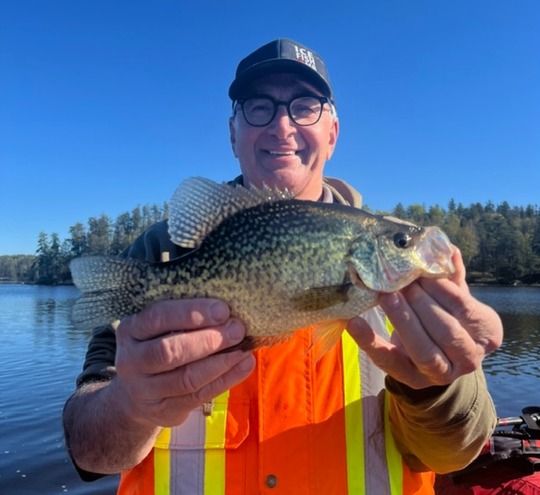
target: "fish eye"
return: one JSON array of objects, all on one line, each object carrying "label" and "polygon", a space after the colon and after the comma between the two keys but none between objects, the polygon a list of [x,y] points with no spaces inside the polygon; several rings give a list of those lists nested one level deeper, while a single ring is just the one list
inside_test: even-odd
[{"label": "fish eye", "polygon": [[393,238],[395,246],[403,249],[409,247],[412,239],[410,235],[406,233],[402,232],[400,232],[395,234]]}]

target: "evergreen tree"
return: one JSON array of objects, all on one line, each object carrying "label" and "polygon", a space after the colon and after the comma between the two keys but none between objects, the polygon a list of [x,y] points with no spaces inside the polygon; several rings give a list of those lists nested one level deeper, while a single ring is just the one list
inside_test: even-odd
[{"label": "evergreen tree", "polygon": [[540,215],[537,215],[535,228],[534,231],[532,241],[532,250],[536,255],[540,255]]},{"label": "evergreen tree", "polygon": [[82,223],[78,222],[69,229],[70,235],[72,236],[68,239],[70,246],[69,250],[72,257],[78,257],[83,255],[87,252],[88,248],[87,236],[85,228]]},{"label": "evergreen tree", "polygon": [[102,255],[110,253],[111,241],[111,231],[112,231],[110,218],[103,213],[99,218],[91,217],[88,222],[88,254],[95,255]]},{"label": "evergreen tree", "polygon": [[111,249],[111,254],[119,254],[134,240],[135,236],[134,228],[132,219],[129,213],[125,212],[118,216],[115,222],[114,227]]},{"label": "evergreen tree", "polygon": [[49,284],[53,283],[53,276],[51,266],[51,249],[48,235],[41,231],[38,238],[38,247],[36,253],[37,256],[35,265],[36,277],[37,283],[44,284]]}]

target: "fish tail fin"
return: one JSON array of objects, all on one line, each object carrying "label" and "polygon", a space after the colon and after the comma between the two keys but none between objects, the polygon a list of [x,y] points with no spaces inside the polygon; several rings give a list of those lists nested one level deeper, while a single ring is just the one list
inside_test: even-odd
[{"label": "fish tail fin", "polygon": [[145,277],[149,264],[138,260],[116,257],[94,256],[88,256],[71,260],[70,267],[74,284],[82,293],[82,297],[75,302],[72,314],[72,321],[75,326],[81,328],[93,328],[109,324],[116,320],[139,311],[143,308],[140,302],[141,295],[138,282]]},{"label": "fish tail fin", "polygon": [[318,323],[313,326],[313,344],[312,346],[316,362],[319,361],[323,355],[334,347],[334,346],[339,340],[346,327],[347,320],[343,319],[337,319]]}]

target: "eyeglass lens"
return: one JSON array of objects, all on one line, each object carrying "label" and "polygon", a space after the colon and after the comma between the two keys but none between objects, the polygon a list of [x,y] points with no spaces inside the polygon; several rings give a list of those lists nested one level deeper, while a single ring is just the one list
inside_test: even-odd
[{"label": "eyeglass lens", "polygon": [[295,98],[287,102],[277,101],[269,97],[257,97],[249,98],[241,102],[243,114],[246,120],[250,125],[257,126],[264,126],[269,124],[275,116],[280,105],[285,105],[291,119],[297,124],[303,126],[312,125],[319,121],[322,111],[323,105],[326,101],[326,98],[320,98],[309,96],[304,96]]}]

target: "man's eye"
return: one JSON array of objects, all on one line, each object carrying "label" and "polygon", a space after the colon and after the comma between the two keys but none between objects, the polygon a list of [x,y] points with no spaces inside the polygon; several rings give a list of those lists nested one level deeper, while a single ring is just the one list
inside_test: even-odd
[{"label": "man's eye", "polygon": [[298,105],[294,107],[294,113],[300,115],[309,115],[314,113],[314,111],[313,107],[305,105]]},{"label": "man's eye", "polygon": [[250,110],[256,112],[262,112],[271,110],[271,106],[268,104],[258,104],[251,107]]}]

